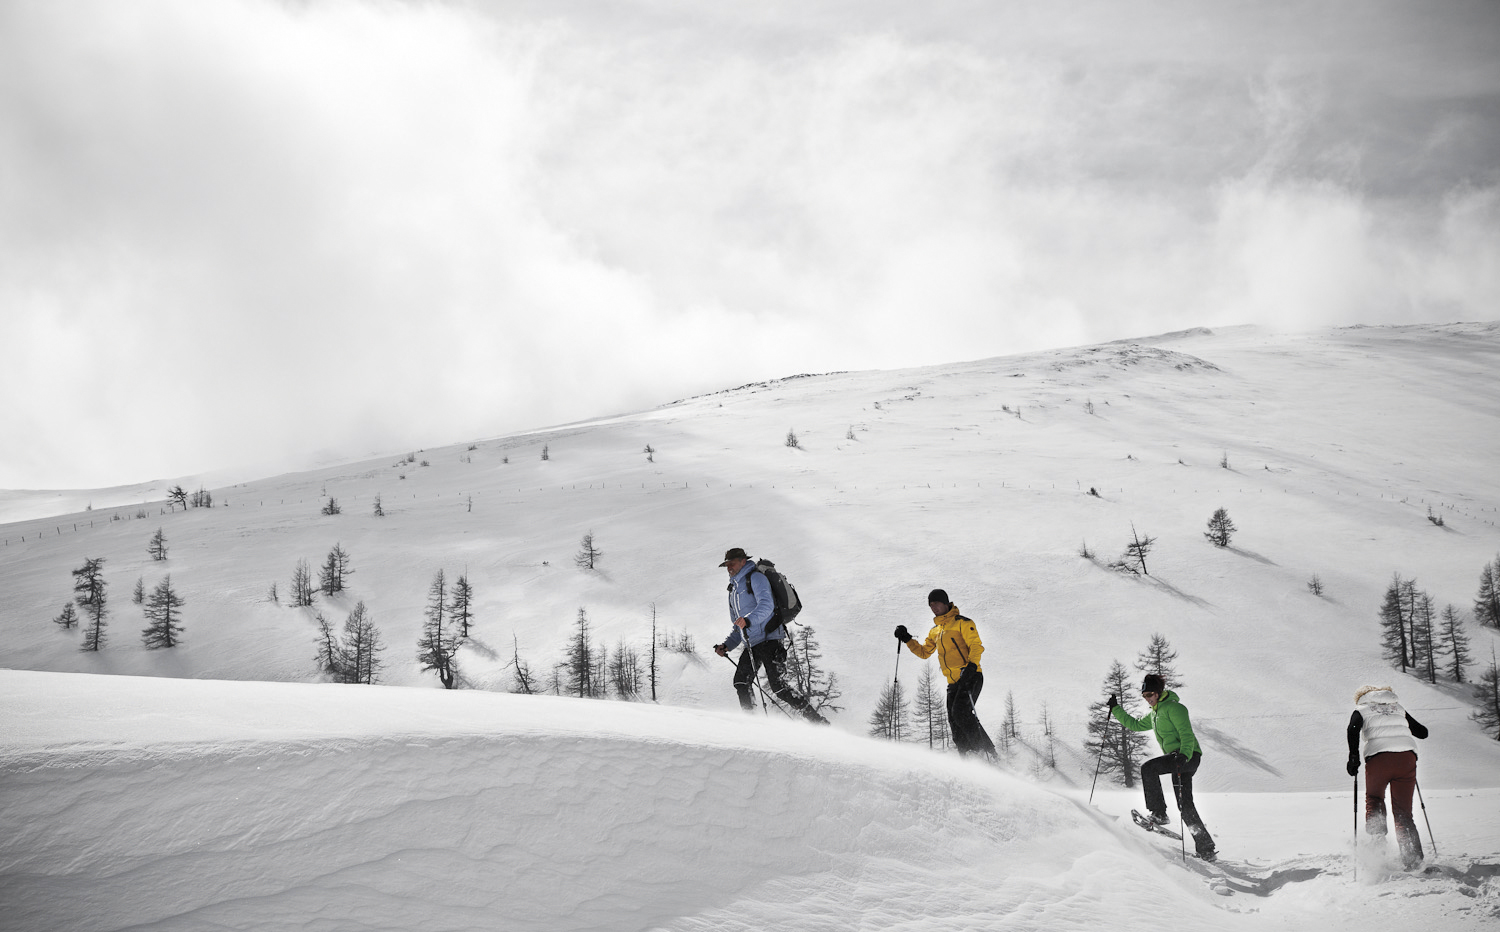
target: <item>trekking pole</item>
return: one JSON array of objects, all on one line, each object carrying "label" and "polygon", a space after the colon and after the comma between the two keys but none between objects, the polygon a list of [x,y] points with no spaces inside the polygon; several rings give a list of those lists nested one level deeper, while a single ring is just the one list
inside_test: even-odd
[{"label": "trekking pole", "polygon": [[1438,855],[1437,849],[1433,835],[1430,822],[1425,805],[1425,801],[1422,796],[1419,783],[1414,777],[1414,782],[1425,820],[1429,833],[1429,841],[1431,842],[1434,858]]},{"label": "trekking pole", "polygon": [[1353,805],[1353,825],[1352,832],[1353,854],[1353,879],[1357,884],[1358,878],[1358,778],[1357,773],[1353,777],[1353,791],[1352,795]]},{"label": "trekking pole", "polygon": [[[1091,787],[1089,799],[1089,805],[1092,805],[1092,800],[1102,764],[1102,758],[1105,745],[1105,737],[1101,731],[1099,746],[1099,752],[1096,764],[1096,769]],[[1106,710],[1106,720],[1104,724],[1107,730],[1107,722],[1110,717],[1108,710]]]},{"label": "trekking pole", "polygon": [[[1172,777],[1175,797],[1179,812],[1179,835],[1181,846],[1181,860],[1185,865],[1185,839],[1188,829],[1183,811],[1180,767],[1173,771]],[[1159,776],[1152,778],[1159,780]]]},{"label": "trekking pole", "polygon": [[[758,676],[754,679],[754,684],[762,699],[763,712],[768,715],[768,711],[765,707],[768,698],[764,688],[759,685]],[[784,709],[775,697],[769,697],[770,704],[776,707],[790,718],[792,717],[790,712]],[[737,668],[736,662],[728,657],[726,653],[725,659]]]}]

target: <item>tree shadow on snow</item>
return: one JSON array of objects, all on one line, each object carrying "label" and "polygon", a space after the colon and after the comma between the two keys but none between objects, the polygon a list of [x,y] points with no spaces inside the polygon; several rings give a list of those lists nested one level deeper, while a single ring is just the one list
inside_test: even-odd
[{"label": "tree shadow on snow", "polygon": [[1155,576],[1141,577],[1159,589],[1178,598],[1203,608],[1212,608],[1213,604],[1202,598],[1185,593],[1159,577]]},{"label": "tree shadow on snow", "polygon": [[1237,554],[1251,559],[1264,565],[1271,566],[1279,566],[1275,561],[1251,551],[1236,547],[1230,547],[1225,548]]},{"label": "tree shadow on snow", "polygon": [[1243,763],[1278,777],[1284,774],[1258,753],[1247,747],[1226,733],[1204,722],[1194,722],[1195,732],[1209,738],[1215,751],[1221,751]]}]

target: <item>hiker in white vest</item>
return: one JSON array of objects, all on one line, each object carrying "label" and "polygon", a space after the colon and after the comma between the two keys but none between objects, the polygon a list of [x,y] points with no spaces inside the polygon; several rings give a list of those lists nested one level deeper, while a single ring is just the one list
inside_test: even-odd
[{"label": "hiker in white vest", "polygon": [[1424,854],[1412,810],[1412,802],[1416,781],[1417,757],[1415,740],[1428,737],[1428,729],[1415,720],[1401,705],[1391,687],[1367,686],[1359,687],[1354,696],[1356,706],[1347,729],[1349,756],[1346,770],[1350,776],[1357,775],[1361,758],[1366,766],[1366,830],[1369,835],[1384,836],[1387,831],[1385,792],[1389,786],[1396,835],[1404,867],[1408,870],[1415,869],[1423,860]]}]

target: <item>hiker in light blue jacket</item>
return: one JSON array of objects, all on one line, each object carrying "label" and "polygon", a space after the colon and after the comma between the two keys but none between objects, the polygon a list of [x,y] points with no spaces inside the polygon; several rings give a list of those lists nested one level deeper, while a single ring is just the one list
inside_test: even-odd
[{"label": "hiker in light blue jacket", "polygon": [[754,689],[760,668],[764,668],[771,694],[810,721],[827,724],[826,720],[802,697],[795,694],[783,680],[786,655],[784,626],[778,612],[770,583],[742,548],[731,548],[720,565],[729,573],[728,604],[733,627],[725,641],[714,646],[715,652],[724,657],[743,642],[749,647],[742,652],[735,671],[734,685],[743,708],[748,711],[754,710]]}]

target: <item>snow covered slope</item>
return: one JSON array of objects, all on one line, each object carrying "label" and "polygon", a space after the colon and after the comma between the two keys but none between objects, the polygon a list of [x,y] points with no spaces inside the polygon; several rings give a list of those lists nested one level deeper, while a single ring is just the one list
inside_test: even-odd
[{"label": "snow covered slope", "polygon": [[[1194,872],[1147,836],[1084,805],[1082,792],[1058,793],[982,765],[808,726],[675,708],[559,698],[313,685],[176,681],[0,672],[0,710],[9,726],[0,753],[0,930],[509,930],[1154,929],[1168,916],[1173,929],[1391,928],[1416,921],[1428,928],[1479,928],[1500,904],[1500,885],[1453,867],[1420,879],[1380,871],[1384,897],[1351,881],[1345,859],[1325,856]],[[1500,795],[1443,800],[1450,822],[1448,845],[1493,841]],[[1237,813],[1228,825],[1295,817],[1309,806],[1279,798],[1269,812]]]},{"label": "snow covered slope", "polygon": [[[1500,553],[1500,324],[1462,324],[1279,336],[1251,329],[1206,331],[915,370],[792,377],[588,422],[212,489],[216,507],[163,514],[164,483],[135,490],[135,504],[104,508],[124,491],[4,495],[0,542],[0,792],[0,928],[1040,928],[1157,927],[1168,914],[1183,928],[1460,927],[1494,918],[1500,813],[1500,746],[1473,726],[1466,687],[1400,675],[1381,660],[1375,610],[1394,572],[1466,613],[1483,565]],[[1129,665],[1157,631],[1170,639],[1203,745],[1200,806],[1242,888],[1223,896],[1117,818],[1139,803],[1135,793],[1107,787],[1084,805],[1095,762],[1083,747],[1086,714],[1113,659]],[[861,736],[896,659],[892,627],[924,625],[926,592],[944,586],[986,638],[981,717],[994,727],[1011,692],[1024,738],[1001,773]],[[719,559],[730,545],[773,559],[796,581],[846,707],[828,730],[745,717],[734,706],[727,664],[706,649],[728,631]],[[1433,733],[1422,749],[1422,785],[1441,852],[1429,877],[1393,875],[1376,856],[1353,885],[1343,729],[1355,685],[1390,682]],[[584,608],[600,645],[647,650],[653,605],[660,629],[694,640],[695,652],[661,654],[660,705],[505,696],[515,652],[546,676]],[[414,661],[428,585],[438,568],[475,586],[476,631],[461,653],[463,692],[445,693]],[[337,623],[364,600],[388,646],[381,681],[404,689],[320,685],[313,661],[317,612]],[[92,654],[50,620],[72,594],[72,568],[103,556],[112,605],[106,648]],[[169,574],[187,601],[182,645],[147,652],[129,590]],[[286,605],[296,561],[318,565],[336,542],[353,557],[351,590],[302,610]],[[1133,527],[1157,539],[1147,577],[1109,571]],[[1206,519],[1224,506],[1240,530],[1226,550],[1203,540]],[[1042,709],[1058,729],[1057,769],[1040,764]],[[605,555],[594,573],[572,565],[587,531]],[[95,510],[42,517],[51,502],[95,502]],[[1496,635],[1470,626],[1476,656],[1488,656]],[[162,528],[169,559],[153,562],[145,545]],[[907,655],[899,673],[910,689],[921,665]]]},{"label": "snow covered slope", "polygon": [[[1453,786],[1494,785],[1500,747],[1469,724],[1467,690],[1398,676],[1380,659],[1375,614],[1394,572],[1467,613],[1482,566],[1500,552],[1500,324],[1344,329],[1303,336],[1208,331],[923,369],[789,378],[678,402],[645,412],[214,489],[215,508],[161,514],[165,482],[136,505],[0,525],[0,667],[178,677],[314,681],[315,613],[340,623],[358,599],[366,603],[388,647],[382,683],[435,687],[413,659],[432,574],[467,574],[476,591],[476,635],[461,654],[464,686],[506,690],[515,652],[544,672],[557,660],[582,607],[601,646],[648,649],[652,604],[660,627],[694,637],[696,655],[667,655],[659,694],[667,704],[732,709],[727,666],[705,649],[727,632],[719,558],[732,545],[776,560],[795,581],[843,695],[836,728],[859,733],[894,667],[894,625],[923,626],[926,591],[941,585],[978,624],[988,646],[983,712],[993,723],[1009,690],[1034,744],[1043,705],[1063,737],[1065,781],[1091,771],[1080,747],[1087,710],[1114,658],[1129,665],[1157,631],[1178,650],[1186,700],[1216,755],[1200,776],[1208,790],[1302,791],[1341,784],[1342,729],[1355,685],[1390,680],[1434,733],[1428,778]],[[113,609],[109,644],[98,654],[79,652],[79,635],[49,623],[72,593],[70,569],[104,556]],[[145,651],[128,593],[139,578],[152,588],[167,572],[187,601],[183,645],[171,651]],[[286,605],[297,560],[318,566],[336,542],[352,555],[351,589],[308,610]],[[1126,577],[1103,566],[1121,553],[1133,527],[1157,540],[1146,577]],[[1205,520],[1224,506],[1240,530],[1226,550],[1204,541]],[[581,536],[591,530],[605,557],[595,573],[573,567]],[[168,536],[169,560],[151,561],[145,544],[158,527]],[[1477,657],[1496,642],[1492,632],[1473,629]],[[342,515],[320,515],[328,495],[340,501]],[[1321,598],[1306,589],[1315,573],[1327,587]],[[379,494],[387,517],[370,514]]]}]

